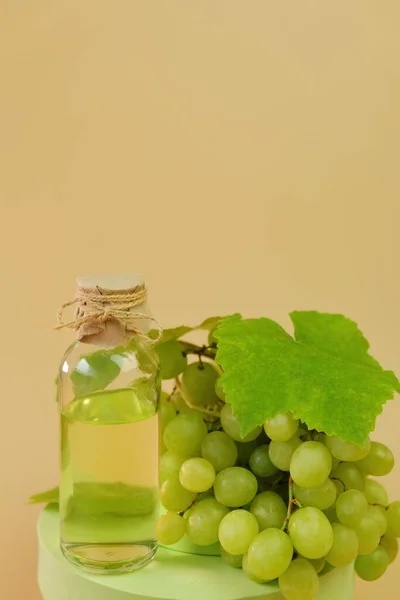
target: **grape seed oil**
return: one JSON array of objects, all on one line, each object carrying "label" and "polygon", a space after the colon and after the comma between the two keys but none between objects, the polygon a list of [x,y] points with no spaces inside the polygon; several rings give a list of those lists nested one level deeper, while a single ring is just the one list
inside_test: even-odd
[{"label": "grape seed oil", "polygon": [[157,549],[156,524],[159,513],[158,486],[158,414],[159,381],[158,364],[151,344],[139,335],[124,337],[125,327],[113,321],[94,341],[90,335],[90,342],[74,344],[66,353],[60,370],[59,397],[61,417],[60,539],[62,551],[69,561],[90,572],[116,573],[130,571],[141,567],[152,559]]},{"label": "grape seed oil", "polygon": [[157,414],[146,418],[135,413],[134,390],[119,390],[112,392],[96,394],[72,401],[62,415],[62,450],[61,493],[63,498],[61,520],[61,533],[63,548],[79,562],[95,567],[98,562],[107,563],[109,569],[129,568],[131,560],[136,566],[153,554],[156,546],[155,526],[158,515],[157,484],[157,457],[155,452],[146,452],[147,447],[157,448],[158,429]]}]

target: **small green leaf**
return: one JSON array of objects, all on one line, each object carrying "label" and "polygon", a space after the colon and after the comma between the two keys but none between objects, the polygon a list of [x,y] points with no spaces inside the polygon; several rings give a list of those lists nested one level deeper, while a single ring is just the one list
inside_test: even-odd
[{"label": "small green leaf", "polygon": [[400,391],[400,383],[392,371],[382,371],[377,362],[367,354],[368,344],[354,323],[339,315],[328,315],[311,313],[293,313],[292,318],[296,328],[297,341],[275,322],[266,318],[243,320],[236,318],[226,319],[217,328],[214,334],[219,343],[216,359],[224,371],[220,381],[226,396],[241,424],[243,435],[278,413],[290,410],[311,428],[362,445],[374,427],[377,415],[382,411],[383,404],[394,395],[394,391]]},{"label": "small green leaf", "polygon": [[199,325],[194,327],[183,325],[173,328],[164,330],[160,342],[160,344],[167,341],[180,338],[190,332],[197,330],[210,330],[214,328],[217,324],[227,318],[229,318],[225,316],[218,316],[214,317],[210,317],[206,319]]},{"label": "small green leaf", "polygon": [[60,488],[56,487],[49,490],[31,496],[28,500],[29,504],[54,503],[59,503],[59,489]]},{"label": "small green leaf", "polygon": [[187,359],[183,352],[183,347],[181,343],[173,339],[156,345],[156,349],[160,361],[161,373],[161,378],[164,380],[172,379],[178,376],[187,366]]},{"label": "small green leaf", "polygon": [[116,355],[115,350],[111,352],[103,350],[86,355],[80,358],[75,368],[71,373],[70,377],[74,388],[75,397],[81,396],[105,389],[118,375],[120,371],[120,367],[115,360]]},{"label": "small green leaf", "polygon": [[170,340],[177,339],[190,332],[195,328],[183,325],[178,327],[163,330],[163,333],[161,339],[159,343],[162,343]]},{"label": "small green leaf", "polygon": [[145,347],[141,347],[141,342],[139,338],[135,337],[125,346],[121,346],[108,350],[100,350],[80,357],[74,369],[71,373],[70,378],[74,388],[74,394],[76,398],[106,389],[118,376],[126,361],[131,362],[133,353],[135,356],[140,370],[146,373],[153,373],[158,364],[158,358],[152,353],[148,353]]},{"label": "small green leaf", "polygon": [[229,318],[229,316],[218,316],[214,317],[210,317],[204,320],[197,328],[198,329],[206,330],[210,331],[212,329],[222,321],[227,318]]}]

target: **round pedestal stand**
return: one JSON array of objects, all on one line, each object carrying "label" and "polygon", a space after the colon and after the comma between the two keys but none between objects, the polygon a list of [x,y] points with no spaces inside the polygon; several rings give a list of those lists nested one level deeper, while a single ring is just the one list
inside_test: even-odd
[{"label": "round pedestal stand", "polygon": [[[39,542],[39,584],[44,600],[88,600],[92,598],[96,600],[284,600],[275,585],[260,585],[248,580],[240,569],[235,569],[225,564],[219,557],[191,554],[184,550],[179,552],[163,548],[159,549],[154,560],[146,567],[136,572],[122,575],[105,575],[101,576],[88,574],[71,565],[63,556],[59,548],[59,524],[57,507],[53,505],[44,509],[40,517],[38,528]],[[354,571],[352,566],[342,569],[336,569],[320,579],[320,591],[316,600],[353,600]]]}]

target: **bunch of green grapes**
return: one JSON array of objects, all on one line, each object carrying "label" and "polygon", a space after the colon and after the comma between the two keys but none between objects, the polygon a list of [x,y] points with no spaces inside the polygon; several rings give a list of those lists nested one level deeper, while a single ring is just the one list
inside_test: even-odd
[{"label": "bunch of green grapes", "polygon": [[307,428],[289,413],[279,414],[242,438],[240,426],[218,383],[220,369],[210,357],[201,359],[184,365],[176,380],[176,388],[171,395],[164,394],[161,403],[162,453],[160,459],[160,498],[166,512],[159,519],[157,529],[158,541],[164,545],[174,545],[186,535],[193,544],[204,546],[219,543],[222,559],[235,568],[242,568],[245,576],[261,584],[276,580],[285,600],[313,600],[318,592],[320,576],[333,569],[355,563],[356,572],[362,579],[370,581],[380,578],[397,556],[400,533],[400,501],[389,503],[387,492],[375,478],[387,475],[394,467],[393,453],[382,443],[369,441],[361,447]]}]

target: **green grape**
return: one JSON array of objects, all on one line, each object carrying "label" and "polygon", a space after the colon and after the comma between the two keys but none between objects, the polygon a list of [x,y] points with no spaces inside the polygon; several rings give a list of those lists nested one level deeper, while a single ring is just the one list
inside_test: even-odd
[{"label": "green grape", "polygon": [[345,491],[345,487],[341,480],[336,479],[332,482],[334,482],[337,492],[337,497]]},{"label": "green grape", "polygon": [[256,577],[255,575],[250,568],[247,554],[246,553],[243,557],[242,562],[242,566],[243,572],[248,579],[255,582],[260,584],[265,583],[266,580],[261,579]]},{"label": "green grape", "polygon": [[249,461],[249,465],[252,472],[257,476],[262,478],[269,477],[277,473],[278,471],[277,467],[272,463],[269,454],[269,445],[261,445],[256,448],[251,455]]},{"label": "green grape", "polygon": [[223,431],[215,431],[208,434],[201,445],[202,456],[211,463],[217,472],[235,465],[238,453],[235,442]]},{"label": "green grape", "polygon": [[396,537],[396,538],[400,538],[400,501],[395,501],[389,505],[388,509],[386,513],[388,526],[387,527],[387,533]]},{"label": "green grape", "polygon": [[384,547],[378,546],[375,550],[368,554],[357,557],[355,564],[355,568],[356,572],[360,578],[366,581],[375,581],[383,576],[389,564],[389,557]]},{"label": "green grape", "polygon": [[172,475],[178,475],[180,469],[182,465],[187,459],[186,457],[183,457],[174,453],[167,451],[160,457],[159,466],[159,479],[161,484]]},{"label": "green grape", "polygon": [[192,492],[200,493],[209,490],[212,486],[215,480],[215,470],[212,464],[203,458],[191,458],[184,462],[180,468],[179,477],[181,485],[186,489]]},{"label": "green grape", "polygon": [[[279,471],[277,475],[266,478],[258,478],[258,495],[266,491],[270,491],[272,489],[279,489],[279,493],[283,496],[281,497],[288,496],[288,491],[285,487],[285,483],[282,481],[280,481],[280,476]],[[282,488],[282,493],[281,491]]]},{"label": "green grape", "polygon": [[225,404],[222,409],[220,414],[220,418],[222,427],[227,434],[235,441],[244,443],[252,441],[256,439],[260,435],[261,431],[261,427],[256,428],[250,432],[245,436],[241,436],[241,428],[238,420],[233,414],[232,408],[230,404]]},{"label": "green grape", "polygon": [[293,417],[290,412],[278,414],[274,417],[265,421],[264,425],[264,429],[267,435],[271,440],[279,442],[285,442],[291,439],[298,429],[299,421]]},{"label": "green grape", "polygon": [[[183,512],[183,518],[187,521],[194,507],[195,503],[194,501],[191,506],[185,511],[180,511]],[[197,504],[197,497],[195,500]]]},{"label": "green grape", "polygon": [[183,413],[190,414],[194,414],[203,418],[204,418],[205,414],[203,413],[201,409],[200,410],[195,407],[191,407],[186,404],[187,403],[183,401],[183,405],[181,409],[179,410],[179,414],[185,414]]},{"label": "green grape", "polygon": [[303,443],[294,451],[290,465],[290,473],[293,480],[299,487],[306,488],[312,488],[322,485],[328,477],[332,467],[332,460],[331,455],[326,447],[322,443],[311,441]]},{"label": "green grape", "polygon": [[242,568],[243,556],[241,555],[233,555],[229,554],[220,544],[220,551],[221,557],[226,563],[235,568]]},{"label": "green grape", "polygon": [[306,558],[316,559],[324,557],[329,551],[333,542],[333,532],[332,527],[328,519],[323,512],[313,507],[308,507],[297,510],[293,513],[289,521],[288,531],[294,546],[299,553]]},{"label": "green grape", "polygon": [[[318,575],[324,568],[326,564],[326,562],[325,558],[321,558],[317,559],[307,559],[313,567]],[[297,557],[302,558],[300,554],[299,556]]]},{"label": "green grape", "polygon": [[320,576],[322,576],[328,573],[329,573],[335,569],[335,567],[326,561],[326,563],[323,569],[320,574]]},{"label": "green grape", "polygon": [[297,558],[290,564],[288,568],[279,578],[279,586],[282,596],[287,600],[314,600],[319,588],[319,578],[314,568],[310,562],[304,558]]},{"label": "green grape", "polygon": [[367,516],[368,503],[364,494],[358,490],[348,490],[343,493],[337,498],[336,505],[336,512],[338,520],[344,525],[348,527],[354,527],[358,525],[363,517]]},{"label": "green grape", "polygon": [[176,512],[180,512],[184,511],[192,504],[196,497],[196,494],[185,489],[180,483],[178,475],[173,475],[166,479],[163,483],[160,490],[160,498],[163,506],[169,511]]},{"label": "green grape", "polygon": [[323,511],[323,512],[330,522],[330,523],[337,522],[338,520],[336,509],[336,505],[334,505]]},{"label": "green grape", "polygon": [[332,456],[332,469],[335,469],[341,461],[335,457]]},{"label": "green grape", "polygon": [[386,511],[383,507],[379,506],[373,506],[369,505],[368,508],[368,515],[374,519],[378,523],[380,530],[380,535],[382,536],[386,533],[388,525],[388,520],[386,515]]},{"label": "green grape", "polygon": [[286,517],[287,511],[287,506],[280,494],[268,490],[258,493],[251,503],[249,509],[251,513],[255,516],[259,524],[260,531],[272,527],[277,528],[281,528]]},{"label": "green grape", "polygon": [[259,528],[257,520],[250,512],[242,509],[230,511],[222,520],[219,527],[219,540],[222,547],[231,555],[242,555],[246,553],[251,543],[259,532]]},{"label": "green grape", "polygon": [[389,502],[388,495],[384,487],[379,482],[372,479],[367,478],[365,481],[364,493],[367,499],[369,504],[379,504],[383,506],[387,506]]},{"label": "green grape", "polygon": [[202,406],[211,407],[216,405],[220,401],[215,391],[215,384],[220,375],[212,363],[203,361],[189,364],[183,372],[181,378],[182,394],[189,399],[191,405],[196,406]]},{"label": "green grape", "polygon": [[156,529],[156,537],[159,542],[164,545],[172,545],[180,541],[185,534],[186,528],[186,520],[181,516],[174,512],[167,512],[167,513],[158,518]]},{"label": "green grape", "polygon": [[226,398],[224,391],[222,387],[219,382],[219,379],[218,379],[215,384],[215,392],[219,399],[225,402]]},{"label": "green grape", "polygon": [[250,545],[247,555],[249,570],[258,578],[265,581],[273,580],[283,574],[289,566],[291,562],[293,554],[293,545],[288,535],[279,529],[275,528],[269,528],[258,534]]},{"label": "green grape", "polygon": [[160,407],[159,414],[161,431],[164,431],[169,422],[173,420],[177,415],[175,407],[173,403],[169,401],[164,398],[160,399]]},{"label": "green grape", "polygon": [[176,410],[180,413],[182,412],[189,411],[190,409],[186,403],[178,389],[175,389],[171,396],[171,401],[174,405]]},{"label": "green grape", "polygon": [[[257,494],[260,494],[268,490],[272,490],[272,485],[270,480],[268,479],[258,479],[257,481],[258,483]],[[250,510],[250,504],[248,504],[242,507],[246,509],[246,510]]]},{"label": "green grape", "polygon": [[364,472],[374,476],[384,476],[390,473],[394,466],[394,457],[390,449],[382,443],[373,441],[371,444],[370,450],[367,456],[360,460],[358,464]]},{"label": "green grape", "polygon": [[321,510],[325,510],[334,504],[337,496],[337,490],[334,482],[328,478],[320,486],[311,488],[301,488],[295,482],[293,485],[293,491],[294,495],[304,507],[311,506]]},{"label": "green grape", "polygon": [[193,411],[194,412],[180,414],[167,424],[163,436],[163,440],[167,449],[174,453],[186,456],[197,456],[201,454],[201,445],[208,432],[205,424],[201,415]]},{"label": "green grape", "polygon": [[348,462],[357,461],[365,457],[369,452],[371,443],[369,438],[363,446],[359,446],[353,443],[344,441],[337,437],[333,436],[325,436],[324,442],[333,456],[339,460]]},{"label": "green grape", "polygon": [[238,508],[244,506],[252,501],[257,492],[258,484],[257,480],[253,473],[241,467],[230,467],[220,472],[216,477],[214,485],[214,491],[216,499],[223,505],[233,508]]},{"label": "green grape", "polygon": [[353,463],[349,462],[341,462],[338,466],[334,468],[329,476],[333,479],[337,479],[341,481],[347,489],[356,489],[363,492],[365,485],[365,478],[362,472],[358,466]]},{"label": "green grape", "polygon": [[183,353],[183,346],[175,339],[157,344],[155,347],[157,351],[160,363],[161,378],[165,380],[172,379],[178,376],[187,366],[187,360]]},{"label": "green grape", "polygon": [[270,441],[263,428],[260,433],[260,434],[256,440],[256,445],[259,446],[265,445],[269,445]]},{"label": "green grape", "polygon": [[271,461],[276,467],[282,471],[289,471],[292,458],[295,451],[302,443],[302,442],[296,435],[287,442],[277,442],[271,441],[269,448],[269,452]]},{"label": "green grape", "polygon": [[252,453],[256,449],[258,442],[257,440],[253,440],[253,441],[245,443],[239,442],[235,442],[237,449],[237,457],[236,464],[239,466],[247,467]]},{"label": "green grape", "polygon": [[358,554],[359,541],[356,533],[354,530],[347,527],[341,523],[332,523],[333,537],[333,544],[326,556],[326,560],[332,565],[336,567],[345,566],[352,563],[356,558]]},{"label": "green grape", "polygon": [[260,531],[262,531],[268,528],[281,528],[286,517],[287,511],[287,507],[281,496],[274,492],[270,491],[266,491],[257,495],[252,502],[250,507],[250,511],[255,517],[257,519]]},{"label": "green grape", "polygon": [[191,542],[196,545],[205,546],[218,542],[218,529],[223,518],[229,513],[228,509],[213,498],[203,500],[195,505],[191,510],[187,522],[186,532]]},{"label": "green grape", "polygon": [[378,547],[380,539],[380,529],[378,523],[368,514],[362,518],[358,525],[353,528],[356,532],[359,540],[359,548],[358,553],[361,555],[366,555],[371,553]]},{"label": "green grape", "polygon": [[398,541],[396,537],[390,534],[386,534],[380,539],[380,544],[386,551],[388,555],[390,563],[394,562],[398,554],[399,549],[399,545]]},{"label": "green grape", "polygon": [[198,495],[196,499],[196,503],[198,503],[203,500],[205,499],[214,498],[213,490],[208,490],[208,491],[200,493]]}]

